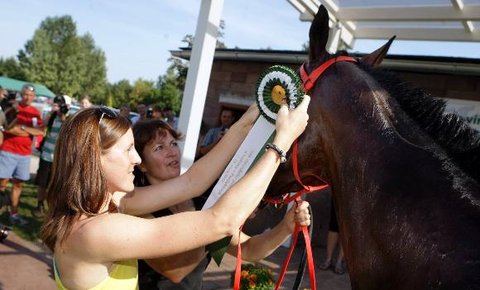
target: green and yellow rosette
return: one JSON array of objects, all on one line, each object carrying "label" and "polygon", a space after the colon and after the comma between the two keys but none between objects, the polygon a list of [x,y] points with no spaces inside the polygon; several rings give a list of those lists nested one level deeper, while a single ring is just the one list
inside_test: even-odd
[{"label": "green and yellow rosette", "polygon": [[299,75],[293,70],[288,67],[280,65],[274,65],[267,69],[257,81],[256,94],[256,101],[262,115],[271,123],[275,123],[278,111],[282,104],[287,104],[289,109],[294,109],[303,99],[304,92],[301,87],[301,81]]}]

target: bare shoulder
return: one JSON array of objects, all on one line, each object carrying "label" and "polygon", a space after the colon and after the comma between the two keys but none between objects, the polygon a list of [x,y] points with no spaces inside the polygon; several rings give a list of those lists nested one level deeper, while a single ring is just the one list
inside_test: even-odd
[{"label": "bare shoulder", "polygon": [[134,230],[138,225],[135,221],[139,219],[135,217],[127,215],[115,213],[110,213],[93,217],[81,219],[73,228],[71,233],[66,241],[65,246],[72,249],[76,254],[90,260],[91,259],[100,262],[113,261],[115,257],[115,252],[119,250],[119,241],[124,238],[128,238],[132,233],[132,222]]}]

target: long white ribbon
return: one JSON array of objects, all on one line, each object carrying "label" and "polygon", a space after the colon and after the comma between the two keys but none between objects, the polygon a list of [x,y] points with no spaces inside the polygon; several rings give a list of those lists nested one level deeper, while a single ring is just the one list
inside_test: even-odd
[{"label": "long white ribbon", "polygon": [[245,139],[242,143],[232,159],[227,166],[204,205],[202,209],[207,209],[214,205],[217,200],[234,184],[242,177],[243,177],[254,162],[263,152],[264,145],[272,135],[275,130],[275,125],[271,123],[261,115],[259,117]]}]

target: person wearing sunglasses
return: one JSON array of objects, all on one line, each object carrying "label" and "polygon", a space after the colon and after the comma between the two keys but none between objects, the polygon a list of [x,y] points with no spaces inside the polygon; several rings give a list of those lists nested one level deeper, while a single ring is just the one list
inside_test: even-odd
[{"label": "person wearing sunglasses", "polygon": [[36,95],[34,86],[30,84],[26,84],[22,87],[21,94],[22,98],[17,107],[16,119],[15,125],[4,131],[4,140],[0,147],[0,195],[4,195],[9,180],[12,179],[12,191],[10,197],[11,202],[10,207],[10,222],[15,224],[24,225],[28,222],[18,214],[18,209],[23,183],[30,179],[30,162],[32,151],[33,136],[44,134],[43,124],[40,113],[35,107],[31,105]]},{"label": "person wearing sunglasses", "polygon": [[305,96],[304,100],[295,110],[289,111],[284,104],[279,111],[273,143],[277,145],[279,152],[269,148],[247,174],[228,190],[211,208],[200,211],[189,211],[154,219],[145,219],[140,216],[178,204],[201,194],[218,178],[247,134],[259,114],[257,107],[253,106],[235,123],[212,151],[196,162],[184,174],[155,185],[134,188],[134,167],[142,162],[135,149],[133,133],[128,120],[103,107],[84,109],[75,114],[62,125],[54,154],[65,158],[55,158],[52,170],[52,178],[47,192],[48,212],[42,230],[42,240],[52,250],[56,285],[60,289],[136,289],[138,285],[137,259],[149,259],[170,256],[198,248],[228,236],[238,234],[238,229],[259,204],[272,177],[282,159],[283,151],[287,151],[293,142],[305,129],[308,118],[307,109],[310,98]]},{"label": "person wearing sunglasses", "polygon": [[[163,120],[144,120],[136,123],[133,128],[135,147],[143,162],[135,167],[135,178],[134,182],[135,186],[146,186],[158,184],[178,177],[180,173],[180,149],[177,141],[182,140],[182,135]],[[196,289],[201,290],[203,274],[210,260],[205,257],[205,247],[168,257],[143,261],[139,261],[139,290],[156,289],[166,290],[171,289],[179,290],[184,289],[192,290]],[[252,237],[242,232],[240,239],[242,247],[242,257],[245,261],[256,262],[268,256],[286,240],[292,233],[297,222],[302,225],[310,225],[310,215],[308,209],[308,203],[304,202],[297,208],[291,208],[280,223],[271,230]],[[179,204],[152,213],[148,218],[167,216],[181,212],[196,210],[192,200],[188,200]],[[232,237],[228,250],[229,254],[236,256],[237,247],[239,240],[238,234]]]},{"label": "person wearing sunglasses", "polygon": [[44,216],[45,210],[44,202],[46,189],[48,185],[49,180],[54,157],[54,150],[57,138],[62,124],[69,115],[68,114],[71,103],[71,97],[67,95],[59,95],[54,98],[50,114],[45,119],[45,139],[44,137],[38,149],[40,153],[39,160],[39,165],[35,179],[35,183],[37,186],[37,207],[31,210],[32,216],[37,218],[41,218]]}]

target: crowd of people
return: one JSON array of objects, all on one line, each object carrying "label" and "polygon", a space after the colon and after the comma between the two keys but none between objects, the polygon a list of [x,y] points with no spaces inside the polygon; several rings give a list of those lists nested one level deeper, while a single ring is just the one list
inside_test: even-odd
[{"label": "crowd of people", "polygon": [[200,211],[192,199],[205,193],[218,178],[259,115],[258,108],[254,104],[236,121],[232,111],[225,109],[220,114],[220,127],[211,129],[205,136],[200,148],[203,157],[194,163],[186,173],[180,175],[180,151],[177,142],[183,138],[177,127],[178,119],[170,108],[162,108],[141,103],[136,106],[138,117],[130,119],[130,106],[122,105],[117,113],[105,106],[94,106],[88,97],[81,98],[79,111],[72,115],[68,114],[72,99],[65,95],[54,97],[50,115],[43,121],[40,113],[32,104],[35,94],[35,86],[27,84],[21,90],[21,101],[18,103],[15,124],[6,130],[2,127],[3,141],[0,146],[0,194],[5,195],[8,182],[12,183],[9,209],[10,223],[23,225],[27,222],[17,213],[23,184],[30,179],[30,162],[34,136],[43,136],[35,182],[37,186],[37,207],[31,211],[34,217],[43,218],[42,240],[52,250],[55,279],[58,289],[77,289],[92,288],[100,285],[116,289],[135,289],[139,281],[141,289],[200,289],[203,273],[210,260],[204,246],[225,237],[232,236],[228,252],[234,254],[237,244],[242,244],[244,260],[256,261],[269,255],[291,235],[296,224],[309,225],[310,219],[307,202],[291,209],[277,226],[263,234],[252,236],[237,232],[241,225],[254,213],[274,172],[280,163],[282,154],[303,131],[307,123],[308,96],[297,109],[290,111],[283,105],[276,123],[277,134],[272,142],[277,145],[265,153],[242,179],[234,185],[209,209]]},{"label": "crowd of people", "polygon": [[22,87],[21,94],[21,101],[17,104],[11,104],[15,107],[16,115],[15,119],[11,121],[7,129],[3,129],[2,136],[2,143],[0,146],[0,195],[4,196],[4,194],[10,180],[12,184],[12,188],[10,196],[10,214],[9,218],[12,223],[25,224],[26,222],[18,213],[18,209],[23,183],[30,179],[30,162],[32,151],[32,136],[44,135],[44,125],[39,111],[31,104],[35,98],[35,86],[27,84]]}]

